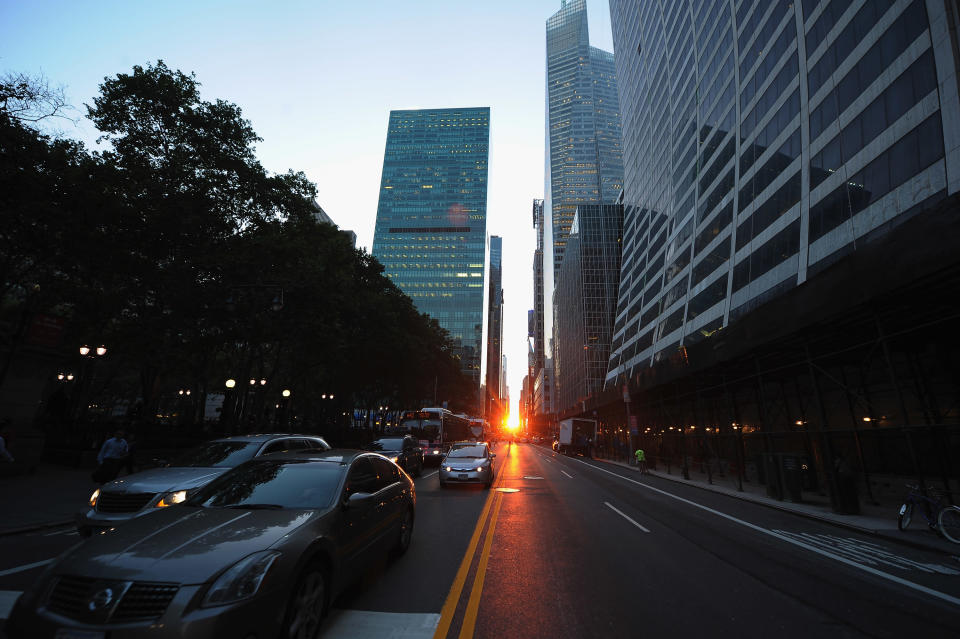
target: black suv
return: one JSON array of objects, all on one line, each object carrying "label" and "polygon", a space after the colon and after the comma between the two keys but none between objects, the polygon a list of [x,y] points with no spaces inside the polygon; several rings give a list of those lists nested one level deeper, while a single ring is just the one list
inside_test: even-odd
[{"label": "black suv", "polygon": [[371,442],[364,448],[368,450],[377,452],[391,459],[412,476],[420,476],[424,465],[423,452],[416,439],[409,435],[386,437]]}]

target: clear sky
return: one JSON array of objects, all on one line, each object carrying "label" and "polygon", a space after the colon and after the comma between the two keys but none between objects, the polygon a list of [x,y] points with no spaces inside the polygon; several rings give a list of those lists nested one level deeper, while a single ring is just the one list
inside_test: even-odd
[{"label": "clear sky", "polygon": [[[195,72],[205,100],[223,99],[237,104],[263,140],[257,148],[260,161],[270,171],[302,170],[319,187],[318,201],[341,228],[355,230],[359,246],[369,249],[372,243],[389,110],[394,109],[491,106],[491,144],[487,234],[503,236],[505,309],[504,340],[512,409],[515,413],[526,369],[527,310],[532,308],[532,259],[535,242],[531,213],[531,199],[544,197],[545,21],[560,8],[561,0],[458,0],[250,1],[172,0],[167,2],[0,0],[0,72],[42,73],[54,84],[64,85],[78,123],[59,122],[62,134],[94,144],[95,132],[83,115],[103,79],[162,58],[172,68]],[[591,45],[613,51],[607,0],[588,0]]]}]

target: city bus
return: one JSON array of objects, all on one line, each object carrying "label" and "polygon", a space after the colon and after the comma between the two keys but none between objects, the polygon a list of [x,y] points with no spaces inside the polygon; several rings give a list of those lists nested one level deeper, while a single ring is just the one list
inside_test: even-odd
[{"label": "city bus", "polygon": [[409,411],[404,413],[398,427],[399,431],[413,435],[419,442],[423,450],[425,463],[438,464],[453,442],[469,440],[473,438],[468,420],[442,408],[424,408],[418,411]]}]

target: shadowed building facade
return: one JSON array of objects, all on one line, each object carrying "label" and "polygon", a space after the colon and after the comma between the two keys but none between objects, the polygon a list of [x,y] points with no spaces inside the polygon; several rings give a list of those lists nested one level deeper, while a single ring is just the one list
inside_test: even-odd
[{"label": "shadowed building facade", "polygon": [[372,254],[384,265],[386,275],[411,298],[419,310],[435,319],[452,337],[464,371],[480,386],[484,300],[484,276],[490,107],[390,111]]}]

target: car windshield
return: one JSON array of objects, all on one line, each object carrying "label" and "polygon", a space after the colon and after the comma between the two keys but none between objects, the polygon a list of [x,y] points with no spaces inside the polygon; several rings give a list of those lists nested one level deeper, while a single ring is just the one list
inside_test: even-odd
[{"label": "car windshield", "polygon": [[453,458],[480,458],[486,456],[486,446],[475,445],[477,446],[465,446],[454,448],[449,452],[448,457]]},{"label": "car windshield", "polygon": [[233,469],[202,489],[188,501],[188,505],[210,508],[312,508],[325,508],[332,505],[345,468],[338,463],[291,460],[256,459]]},{"label": "car windshield", "polygon": [[378,440],[369,443],[366,447],[367,450],[376,451],[398,451],[402,450],[403,439],[397,438],[386,438]]},{"label": "car windshield", "polygon": [[260,444],[253,442],[223,441],[212,441],[188,451],[176,459],[171,465],[177,467],[224,467],[231,468],[253,458]]}]

